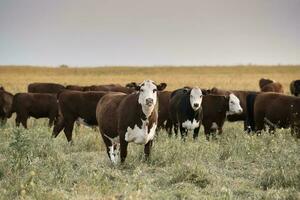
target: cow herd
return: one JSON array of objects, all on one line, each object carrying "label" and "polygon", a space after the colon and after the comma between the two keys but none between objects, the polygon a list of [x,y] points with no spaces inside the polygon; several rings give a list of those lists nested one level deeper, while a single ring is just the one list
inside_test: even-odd
[{"label": "cow herd", "polygon": [[150,156],[150,151],[155,134],[158,129],[165,129],[171,137],[173,133],[177,136],[179,130],[182,139],[185,140],[189,131],[193,131],[193,138],[197,139],[201,125],[203,125],[205,135],[207,140],[223,132],[222,128],[225,121],[244,121],[244,131],[258,133],[267,129],[273,134],[276,128],[291,128],[291,133],[299,138],[300,134],[300,88],[300,80],[293,80],[290,85],[290,91],[293,96],[283,94],[283,88],[280,83],[267,79],[260,79],[259,83],[260,91],[224,90],[217,88],[206,89],[188,86],[171,91],[163,91],[167,86],[166,82],[158,84],[150,80],[146,80],[139,84],[132,82],[124,86],[117,84],[84,86],[70,85],[65,86],[54,83],[35,83],[29,84],[27,93],[12,94],[0,86],[0,119],[2,124],[16,112],[16,126],[22,125],[27,129],[27,121],[29,117],[49,119],[49,127],[53,127],[52,137],[57,137],[63,130],[68,141],[72,143],[72,133],[75,122],[90,126],[98,126],[106,148],[108,156],[113,163],[124,162],[127,155],[127,147],[130,142],[145,145],[144,150],[146,158]]}]

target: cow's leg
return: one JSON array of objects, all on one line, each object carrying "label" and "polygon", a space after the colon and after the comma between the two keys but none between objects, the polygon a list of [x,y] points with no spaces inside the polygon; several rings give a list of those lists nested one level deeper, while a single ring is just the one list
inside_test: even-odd
[{"label": "cow's leg", "polygon": [[204,132],[207,140],[209,141],[210,137],[211,124],[210,126],[208,125],[204,125]]},{"label": "cow's leg", "polygon": [[174,124],[174,132],[176,138],[178,134],[178,123],[174,123],[173,126]]},{"label": "cow's leg", "polygon": [[181,136],[184,142],[186,139],[188,130],[185,128],[180,124],[180,130]]},{"label": "cow's leg", "polygon": [[152,146],[153,141],[151,140],[145,145],[144,149],[145,159],[147,160],[148,159],[150,155],[150,151]]},{"label": "cow's leg", "polygon": [[27,129],[27,119],[30,118],[26,115],[25,115],[21,117],[21,123],[23,126],[23,127]]},{"label": "cow's leg", "polygon": [[194,131],[193,137],[194,139],[198,138],[200,128],[200,124],[199,127],[195,128]]},{"label": "cow's leg", "polygon": [[56,138],[60,132],[64,129],[65,122],[63,117],[61,116],[59,116],[56,120],[54,126],[52,134],[53,135],[51,136]]},{"label": "cow's leg", "polygon": [[171,120],[167,120],[165,128],[168,133],[169,137],[173,136],[172,135],[172,124],[173,124]]},{"label": "cow's leg", "polygon": [[58,117],[57,112],[58,111],[52,110],[51,109],[49,116],[49,124],[48,124],[50,128],[52,127],[56,118]]},{"label": "cow's leg", "polygon": [[111,139],[104,134],[101,134],[104,142],[106,146],[106,150],[109,158],[113,164],[117,164],[119,160],[119,151],[118,146],[117,144],[113,144]]},{"label": "cow's leg", "polygon": [[2,117],[0,120],[0,126],[2,126],[6,124],[7,120],[7,118],[6,117]]},{"label": "cow's leg", "polygon": [[66,121],[65,123],[64,132],[68,142],[72,144],[72,134],[74,123],[74,121]]},{"label": "cow's leg", "polygon": [[19,127],[21,121],[20,116],[17,112],[17,115],[15,121],[17,127]]},{"label": "cow's leg", "polygon": [[128,143],[125,139],[125,135],[122,139],[120,136],[120,154],[121,162],[122,164],[125,160],[127,156],[127,149]]},{"label": "cow's leg", "polygon": [[222,135],[223,133],[223,131],[222,126],[219,126],[218,129],[218,135]]}]

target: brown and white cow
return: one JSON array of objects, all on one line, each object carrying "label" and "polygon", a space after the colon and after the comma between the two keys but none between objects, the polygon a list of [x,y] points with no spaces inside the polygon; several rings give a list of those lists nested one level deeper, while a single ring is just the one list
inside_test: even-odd
[{"label": "brown and white cow", "polygon": [[8,92],[2,87],[2,89],[0,89],[0,124],[5,124],[7,120],[7,119],[11,117],[11,111],[13,99],[13,94],[12,94]]},{"label": "brown and white cow", "polygon": [[266,124],[270,127],[269,132],[274,132],[276,128],[287,128],[291,127],[292,134],[296,133],[298,138],[300,138],[300,98],[281,94],[275,93],[262,93],[255,95],[255,94],[249,96],[253,98],[248,98],[250,101],[247,102],[248,110],[251,110],[253,112],[248,112],[250,124],[251,124],[251,129],[256,132],[260,133],[264,129]]},{"label": "brown and white cow", "polygon": [[49,118],[49,126],[52,126],[58,114],[58,106],[56,96],[56,94],[42,93],[18,93],[14,95],[13,100],[11,113],[17,112],[16,113],[16,125],[19,126],[20,122],[26,129],[27,127],[27,120],[29,117],[40,118]]},{"label": "brown and white cow", "polygon": [[106,85],[98,85],[84,86],[72,85],[68,85],[67,84],[66,89],[70,90],[83,91],[105,91],[118,92],[122,92],[128,94],[129,94],[135,91],[134,89],[122,86],[119,84],[110,84]]},{"label": "brown and white cow", "polygon": [[230,95],[209,95],[203,96],[202,106],[203,110],[203,118],[202,123],[204,127],[204,131],[206,136],[207,141],[208,140],[212,131],[214,134],[217,129],[219,134],[222,134],[223,130],[222,129],[224,122],[226,118],[226,115],[239,114],[243,111],[242,107],[240,105],[240,100],[232,93],[228,94]]},{"label": "brown and white cow", "polygon": [[145,144],[144,152],[147,159],[150,154],[150,150],[152,145],[152,141],[154,138],[157,125],[158,115],[158,110],[157,91],[165,90],[166,84],[164,83],[157,85],[151,80],[145,80],[135,88],[138,92],[130,94],[115,93],[105,95],[99,102],[97,106],[96,114],[100,132],[107,149],[107,153],[110,159],[114,163],[118,163],[119,160],[118,155],[118,145],[120,145],[120,156],[121,162],[125,161],[127,154],[127,149],[128,143],[133,142],[137,144]]},{"label": "brown and white cow", "polygon": [[96,109],[98,101],[105,95],[109,92],[102,91],[84,92],[76,91],[64,91],[58,95],[57,99],[59,103],[59,116],[57,121],[55,124],[52,135],[53,137],[57,137],[60,132],[64,129],[64,132],[68,142],[72,142],[72,133],[75,121],[83,124],[87,126],[97,126],[96,113]]},{"label": "brown and white cow", "polygon": [[58,93],[66,89],[65,88],[63,85],[55,83],[32,83],[28,85],[28,93]]},{"label": "brown and white cow", "polygon": [[244,122],[244,128],[245,132],[248,128],[247,115],[247,96],[250,94],[257,94],[261,92],[253,91],[235,90],[223,90],[215,87],[210,90],[211,95],[212,94],[217,95],[227,95],[227,96],[231,93],[232,93],[240,100],[240,104],[242,108],[243,112],[239,114],[229,114],[227,115],[227,119],[229,122],[242,121]]}]

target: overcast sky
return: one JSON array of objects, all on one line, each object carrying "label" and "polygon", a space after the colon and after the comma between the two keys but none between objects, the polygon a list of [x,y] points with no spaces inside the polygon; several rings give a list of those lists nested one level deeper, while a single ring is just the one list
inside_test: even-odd
[{"label": "overcast sky", "polygon": [[300,0],[47,0],[0,0],[0,64],[15,64],[48,65],[56,66],[62,64],[74,66],[124,65],[225,65],[240,64],[300,64]]}]

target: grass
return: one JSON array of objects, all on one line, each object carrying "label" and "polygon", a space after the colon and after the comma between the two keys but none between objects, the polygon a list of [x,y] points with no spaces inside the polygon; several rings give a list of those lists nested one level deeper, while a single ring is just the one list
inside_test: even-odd
[{"label": "grass", "polygon": [[[159,131],[155,140],[150,161],[144,161],[143,146],[129,144],[128,156],[124,165],[113,166],[108,159],[102,140],[98,131],[85,127],[76,127],[74,131],[74,146],[68,145],[62,132],[57,139],[50,138],[52,130],[47,127],[47,120],[29,119],[29,130],[15,127],[14,120],[10,119],[6,125],[0,127],[0,199],[271,199],[300,199],[300,141],[291,137],[290,130],[278,130],[275,135],[263,134],[259,136],[253,135],[248,135],[243,132],[242,123],[226,123],[224,127],[224,134],[217,139],[209,142],[205,140],[202,128],[200,138],[194,142],[190,134],[186,142],[182,142],[179,138],[169,138],[164,131]],[[184,85],[192,85],[197,84],[204,87],[220,86],[224,88],[243,89],[257,89],[257,77],[270,77],[283,83],[287,92],[289,80],[299,77],[300,68],[295,67],[255,68],[249,67],[239,68],[189,68],[147,69],[137,68],[133,69],[123,68],[90,69],[10,68],[0,68],[0,83],[13,92],[26,91],[26,84],[35,81],[47,81],[87,85],[93,83],[102,83],[139,81],[147,77],[157,80],[162,80],[168,83],[171,89]],[[19,72],[25,76],[20,77]]]}]

